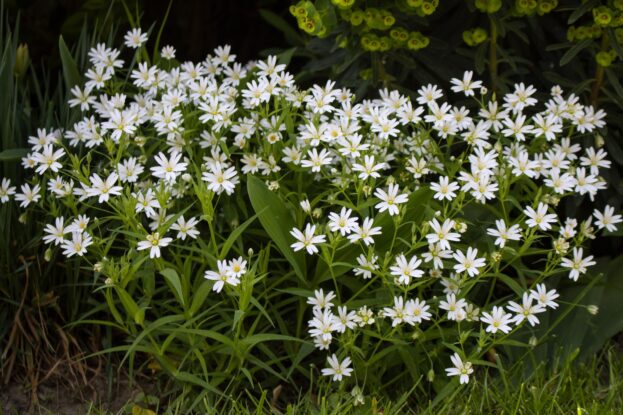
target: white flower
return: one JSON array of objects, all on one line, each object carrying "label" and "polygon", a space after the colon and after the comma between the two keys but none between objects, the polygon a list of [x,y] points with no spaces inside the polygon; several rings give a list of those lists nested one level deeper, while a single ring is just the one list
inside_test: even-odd
[{"label": "white flower", "polygon": [[546,311],[544,306],[539,303],[535,305],[532,304],[533,297],[527,292],[523,294],[522,301],[522,305],[512,301],[509,301],[508,310],[517,313],[513,319],[514,324],[519,324],[523,322],[526,318],[532,327],[540,323],[535,314],[541,313]]},{"label": "white flower", "polygon": [[456,193],[455,192],[459,189],[459,185],[455,182],[449,182],[449,178],[446,176],[439,178],[439,183],[434,182],[430,184],[431,189],[436,192],[434,196],[435,199],[440,200],[446,199],[450,201],[456,197]]},{"label": "white flower", "polygon": [[68,103],[72,108],[79,105],[81,110],[85,111],[89,110],[90,106],[96,102],[96,98],[90,95],[91,89],[92,88],[86,87],[82,89],[77,85],[70,89],[70,91],[75,98],[69,100]]},{"label": "white flower", "polygon": [[575,247],[573,249],[573,259],[562,258],[561,266],[570,269],[569,278],[575,281],[577,281],[580,275],[585,274],[588,267],[596,264],[592,255],[582,258],[583,254],[583,249]]},{"label": "white flower", "polygon": [[314,307],[313,312],[315,317],[307,323],[310,327],[309,332],[310,336],[315,337],[319,337],[329,345],[332,340],[332,332],[337,331],[340,325],[336,321],[335,316],[329,308],[323,309]]},{"label": "white flower", "polygon": [[364,164],[354,163],[352,169],[356,172],[361,172],[358,176],[360,179],[365,180],[370,177],[377,178],[381,177],[379,171],[388,167],[386,163],[375,163],[375,156],[364,155]]},{"label": "white flower", "polygon": [[171,183],[175,181],[178,175],[186,171],[187,163],[183,162],[180,162],[182,156],[183,155],[176,151],[172,151],[169,158],[161,152],[153,158],[158,164],[158,166],[151,167],[152,174],[153,176],[164,180],[169,183]]},{"label": "white flower", "polygon": [[150,249],[150,258],[157,258],[161,257],[160,248],[168,246],[172,242],[172,238],[168,237],[161,237],[159,232],[155,232],[146,236],[146,240],[138,242],[137,250],[141,250]]},{"label": "white flower", "polygon": [[439,244],[440,249],[445,249],[449,250],[451,241],[455,242],[460,240],[460,234],[455,232],[451,232],[455,224],[454,220],[446,219],[441,225],[435,217],[429,224],[433,232],[426,235],[429,244]]},{"label": "white flower", "polygon": [[537,301],[539,305],[555,309],[559,306],[554,300],[560,296],[555,289],[548,291],[544,284],[537,284],[536,289],[530,291],[530,296]]},{"label": "white flower", "polygon": [[157,216],[156,210],[161,208],[159,201],[157,199],[155,194],[151,188],[144,192],[139,192],[132,195],[136,198],[135,212],[139,213],[144,211],[148,218],[153,218]]},{"label": "white flower", "polygon": [[239,257],[233,259],[229,261],[228,265],[232,276],[236,278],[238,278],[242,276],[246,273],[247,269],[247,261],[242,258],[244,257]]},{"label": "white flower", "polygon": [[425,301],[421,301],[417,298],[414,300],[408,300],[406,306],[407,312],[412,316],[414,323],[420,323],[424,320],[429,320],[433,316],[429,311],[430,307]]},{"label": "white flower", "polygon": [[0,187],[0,202],[5,203],[9,201],[10,196],[15,194],[15,187],[11,185],[11,181],[7,178],[3,178]]},{"label": "white flower", "polygon": [[331,302],[336,296],[334,292],[330,290],[325,296],[323,289],[321,288],[314,291],[314,296],[307,299],[307,303],[318,309],[322,309],[329,308],[333,307],[333,303]]},{"label": "white flower", "polygon": [[91,197],[98,197],[98,202],[101,203],[107,202],[112,195],[120,195],[123,188],[120,186],[114,186],[119,176],[113,171],[104,181],[97,173],[92,174],[90,178],[91,186],[86,189],[86,196]]},{"label": "white flower", "polygon": [[433,262],[433,266],[435,270],[442,269],[443,267],[443,259],[447,259],[452,257],[452,250],[443,250],[439,244],[429,244],[428,251],[423,253],[422,256],[425,262]]},{"label": "white flower", "polygon": [[461,80],[455,78],[451,79],[451,83],[453,86],[451,87],[452,91],[457,93],[462,92],[467,96],[474,96],[474,90],[480,88],[482,85],[482,81],[472,81],[473,71],[465,71],[463,77],[463,79]]},{"label": "white flower", "polygon": [[125,37],[124,35],[125,44],[127,47],[136,49],[142,46],[148,40],[147,34],[143,33],[140,28],[134,28],[126,33]]},{"label": "white flower", "polygon": [[88,216],[84,215],[79,215],[78,218],[74,219],[70,225],[65,228],[65,232],[68,233],[81,233],[86,231],[90,219]]},{"label": "white flower", "polygon": [[303,249],[307,250],[308,254],[314,254],[319,252],[318,248],[314,245],[321,243],[324,243],[326,236],[324,235],[315,235],[316,225],[308,223],[303,233],[298,228],[293,228],[289,233],[298,241],[290,245],[295,252]]},{"label": "white flower", "polygon": [[336,331],[340,333],[344,333],[348,329],[354,329],[356,326],[355,318],[356,314],[355,311],[348,311],[346,306],[338,306],[338,315],[334,315],[334,324],[337,326]]},{"label": "white flower", "polygon": [[171,230],[178,230],[177,239],[185,240],[186,236],[187,236],[193,239],[196,239],[200,232],[195,228],[199,221],[195,218],[190,218],[187,222],[182,214],[175,223],[171,225]]},{"label": "white flower", "polygon": [[367,245],[373,244],[375,239],[371,238],[376,235],[381,234],[381,227],[372,227],[374,220],[368,217],[364,219],[362,226],[357,225],[353,232],[349,235],[347,237],[352,244],[360,240],[361,240]]},{"label": "white flower", "polygon": [[219,261],[217,263],[218,272],[207,270],[204,275],[205,278],[209,280],[216,281],[212,289],[218,293],[222,290],[225,284],[228,284],[233,286],[237,286],[240,282],[239,278],[232,273],[231,269],[226,260]]},{"label": "white flower", "polygon": [[161,49],[161,57],[164,59],[170,60],[175,58],[176,53],[176,49],[173,46],[167,45]]},{"label": "white flower", "polygon": [[55,225],[47,224],[45,228],[44,227],[44,232],[48,234],[43,237],[44,243],[49,244],[54,243],[55,245],[59,245],[64,242],[64,236],[67,232],[64,226],[64,217],[57,217],[55,220]]},{"label": "white flower", "polygon": [[378,212],[384,212],[386,209],[391,216],[396,215],[400,212],[397,205],[405,203],[408,201],[408,194],[402,194],[398,195],[399,188],[397,184],[390,184],[387,192],[381,189],[376,189],[374,195],[382,201],[374,206],[380,211]]},{"label": "white flower", "polygon": [[415,255],[411,257],[408,262],[404,254],[399,254],[395,259],[396,265],[390,267],[391,275],[398,277],[398,284],[409,285],[411,281],[411,278],[420,278],[424,273],[424,271],[418,268],[422,261],[418,259]]},{"label": "white flower", "polygon": [[372,277],[372,272],[378,269],[379,265],[376,263],[378,259],[377,255],[373,255],[369,261],[365,254],[360,254],[357,258],[358,267],[354,268],[354,274],[358,276],[361,275],[364,279],[368,279]]},{"label": "white flower", "polygon": [[15,193],[15,200],[20,202],[20,207],[27,207],[31,203],[36,203],[40,200],[41,196],[40,192],[41,188],[39,184],[35,184],[32,188],[27,184],[25,184],[20,187],[22,193]]},{"label": "white flower", "polygon": [[557,218],[557,214],[547,214],[548,205],[539,202],[536,212],[532,207],[528,206],[524,209],[523,213],[529,218],[526,221],[526,223],[530,228],[537,227],[542,230],[548,230],[552,228],[551,223],[556,222]]},{"label": "white flower", "polygon": [[49,169],[53,172],[58,172],[62,165],[58,160],[65,154],[65,150],[61,148],[55,151],[52,145],[44,145],[41,153],[34,153],[33,157],[36,163],[38,163],[36,170],[37,173],[42,174]]},{"label": "white flower", "polygon": [[619,214],[614,215],[614,206],[606,205],[604,209],[603,213],[595,209],[593,215],[596,219],[595,224],[601,229],[607,228],[606,229],[611,232],[615,232],[617,229],[617,224],[622,222],[623,220],[622,216]]},{"label": "white flower", "polygon": [[412,315],[406,308],[404,302],[404,298],[395,296],[394,299],[394,307],[385,307],[383,310],[383,314],[384,316],[392,319],[392,327],[395,327],[400,324],[404,322],[411,325],[415,325],[415,320]]},{"label": "white flower", "polygon": [[467,272],[470,277],[472,277],[479,274],[479,268],[482,268],[485,264],[485,258],[476,258],[478,251],[476,248],[468,247],[466,254],[459,250],[458,250],[453,254],[453,258],[458,262],[454,265],[454,269],[459,273],[463,272]]},{"label": "white flower", "polygon": [[236,170],[233,166],[223,170],[222,164],[216,164],[207,172],[203,172],[202,176],[202,180],[208,182],[208,189],[213,191],[217,194],[221,194],[224,190],[229,196],[233,193],[237,184],[239,183],[239,178]]},{"label": "white flower", "polygon": [[471,362],[463,362],[458,354],[454,353],[451,357],[451,360],[454,367],[446,368],[447,376],[459,376],[459,380],[460,384],[467,384],[469,381],[469,375],[473,373],[473,370]]},{"label": "white flower", "polygon": [[344,358],[343,362],[339,362],[336,355],[334,354],[326,359],[330,367],[328,368],[322,368],[322,375],[327,376],[333,376],[333,381],[342,381],[343,376],[348,377],[350,376],[353,369],[349,367],[351,363],[351,361],[349,357]]},{"label": "white flower", "polygon": [[447,311],[447,316],[448,320],[462,320],[465,315],[464,309],[467,305],[467,302],[463,299],[457,300],[455,293],[450,293],[446,295],[446,300],[441,300],[439,304],[439,308]]},{"label": "white flower", "polygon": [[343,237],[355,230],[358,226],[358,218],[354,217],[350,217],[353,209],[342,208],[339,214],[332,212],[328,215],[329,220],[328,224],[329,228],[332,232],[340,232]]},{"label": "white flower", "polygon": [[328,165],[332,163],[332,159],[328,150],[322,149],[319,154],[315,148],[307,152],[308,159],[304,159],[300,162],[302,167],[311,167],[311,172],[320,172],[322,166]]},{"label": "white flower", "polygon": [[91,237],[88,233],[84,232],[73,232],[70,240],[64,240],[62,243],[63,254],[68,257],[75,255],[82,256],[86,253],[87,249],[93,242]]},{"label": "white flower", "polygon": [[487,234],[496,237],[494,244],[502,248],[503,248],[508,240],[512,240],[516,241],[521,240],[521,230],[518,224],[513,225],[508,229],[503,219],[495,220],[496,228],[487,228]]},{"label": "white flower", "polygon": [[144,172],[144,167],[139,163],[135,157],[130,157],[122,162],[117,164],[117,170],[120,182],[135,183],[138,179],[139,175]]},{"label": "white flower", "polygon": [[497,333],[498,330],[504,332],[502,333],[508,334],[512,329],[510,325],[513,321],[512,316],[504,311],[503,307],[493,306],[492,313],[483,312],[480,321],[488,325],[486,328],[486,332]]}]

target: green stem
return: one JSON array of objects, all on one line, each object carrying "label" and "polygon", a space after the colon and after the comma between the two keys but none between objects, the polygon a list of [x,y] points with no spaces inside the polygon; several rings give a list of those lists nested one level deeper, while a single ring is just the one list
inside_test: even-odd
[{"label": "green stem", "polygon": [[[597,105],[597,101],[599,96],[599,92],[603,83],[604,79],[605,70],[604,66],[603,66],[598,63],[597,64],[593,86],[591,92],[590,102],[595,108]],[[609,43],[607,35],[603,34],[600,51],[605,51],[608,49]]]},{"label": "green stem", "polygon": [[489,69],[491,85],[492,92],[496,92],[497,87],[498,59],[497,58],[497,40],[498,36],[497,27],[495,20],[490,15],[490,29],[491,35],[490,39],[489,56]]}]

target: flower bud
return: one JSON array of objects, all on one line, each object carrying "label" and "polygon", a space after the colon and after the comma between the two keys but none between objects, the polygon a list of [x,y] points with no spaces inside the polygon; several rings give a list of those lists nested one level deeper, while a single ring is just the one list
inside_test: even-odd
[{"label": "flower bud", "polygon": [[28,68],[30,62],[28,44],[20,44],[16,51],[15,63],[14,68],[14,73],[16,78],[22,78],[25,74]]},{"label": "flower bud", "polygon": [[535,336],[531,336],[529,340],[529,345],[532,347],[536,347],[538,344],[538,340]]},{"label": "flower bud", "polygon": [[433,382],[435,377],[435,373],[433,369],[431,368],[427,373],[427,380],[432,383]]},{"label": "flower bud", "polygon": [[44,259],[46,262],[50,262],[52,258],[52,250],[51,248],[47,248],[44,254]]},{"label": "flower bud", "polygon": [[593,304],[594,305],[590,305],[587,307],[587,311],[592,315],[597,315],[599,311],[599,307],[598,306]]}]

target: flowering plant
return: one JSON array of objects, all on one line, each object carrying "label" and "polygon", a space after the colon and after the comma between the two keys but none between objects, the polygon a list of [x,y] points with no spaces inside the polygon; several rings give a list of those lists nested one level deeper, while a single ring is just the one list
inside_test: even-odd
[{"label": "flowering plant", "polygon": [[23,219],[42,217],[49,257],[58,252],[69,260],[76,257],[94,269],[113,321],[105,322],[128,334],[130,343],[113,350],[145,353],[171,376],[213,392],[222,392],[233,379],[272,382],[309,374],[309,361],[328,359],[321,373],[337,381],[355,378],[360,386],[387,387],[399,381],[416,381],[425,374],[439,385],[447,384],[443,372],[465,384],[478,365],[491,365],[481,357],[495,345],[528,346],[510,338],[517,330],[534,330],[541,314],[558,307],[559,295],[551,284],[562,276],[577,282],[595,262],[583,249],[598,229],[614,230],[622,220],[610,205],[583,218],[564,217],[556,208],[564,197],[593,198],[607,184],[599,174],[610,166],[606,152],[593,144],[593,133],[604,125],[603,114],[554,86],[548,100],[539,104],[533,87],[519,84],[499,101],[468,72],[451,82],[461,101],[457,106],[445,101],[443,91],[435,85],[422,86],[413,100],[395,91],[381,90],[377,99],[358,102],[348,89],[336,89],[333,82],[301,90],[277,58],[241,65],[226,47],[218,48],[201,63],[177,62],[169,45],[152,62],[140,51],[147,37],[138,28],[126,35],[126,47],[138,49],[126,67],[119,51],[101,44],[92,50],[85,85],[75,87],[69,105],[82,111],[80,121],[52,132],[40,129],[22,166],[37,173],[19,190],[3,179],[0,194],[3,203],[14,197],[25,210]]}]

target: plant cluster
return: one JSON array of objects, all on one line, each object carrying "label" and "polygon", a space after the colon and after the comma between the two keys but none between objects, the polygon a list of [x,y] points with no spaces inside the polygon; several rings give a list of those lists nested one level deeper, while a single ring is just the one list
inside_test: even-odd
[{"label": "plant cluster", "polygon": [[[499,99],[468,73],[450,83],[459,100],[452,104],[437,85],[423,85],[413,100],[397,91],[381,90],[378,98],[357,103],[350,89],[337,89],[331,81],[302,90],[276,57],[241,65],[227,46],[218,48],[202,62],[176,62],[174,48],[166,45],[157,57],[149,57],[143,46],[148,36],[138,28],[125,35],[125,50],[101,44],[91,49],[84,83],[74,87],[69,105],[81,114],[76,123],[53,130],[42,129],[28,140],[32,148],[21,164],[34,175],[18,187],[3,178],[0,199],[4,204],[12,198],[23,208],[22,221],[42,220],[48,259],[60,254],[70,261],[76,258],[94,272],[113,320],[104,322],[127,334],[130,344],[116,347],[134,362],[137,353],[147,354],[156,368],[181,382],[203,387],[203,396],[238,387],[313,376],[309,363],[328,359],[322,374],[338,381],[355,377],[358,387],[384,389],[425,376],[437,391],[449,384],[444,373],[466,383],[477,366],[495,366],[484,356],[501,344],[528,348],[542,341],[536,328],[541,315],[562,301],[550,281],[581,279],[595,260],[584,250],[599,230],[613,231],[622,219],[610,205],[584,217],[568,217],[556,207],[565,198],[593,198],[607,185],[601,174],[611,166],[594,133],[605,126],[605,113],[554,86],[547,101],[538,102],[535,87],[521,83]],[[512,338],[519,331],[533,333],[529,344]],[[126,66],[121,53],[131,56]]]}]

